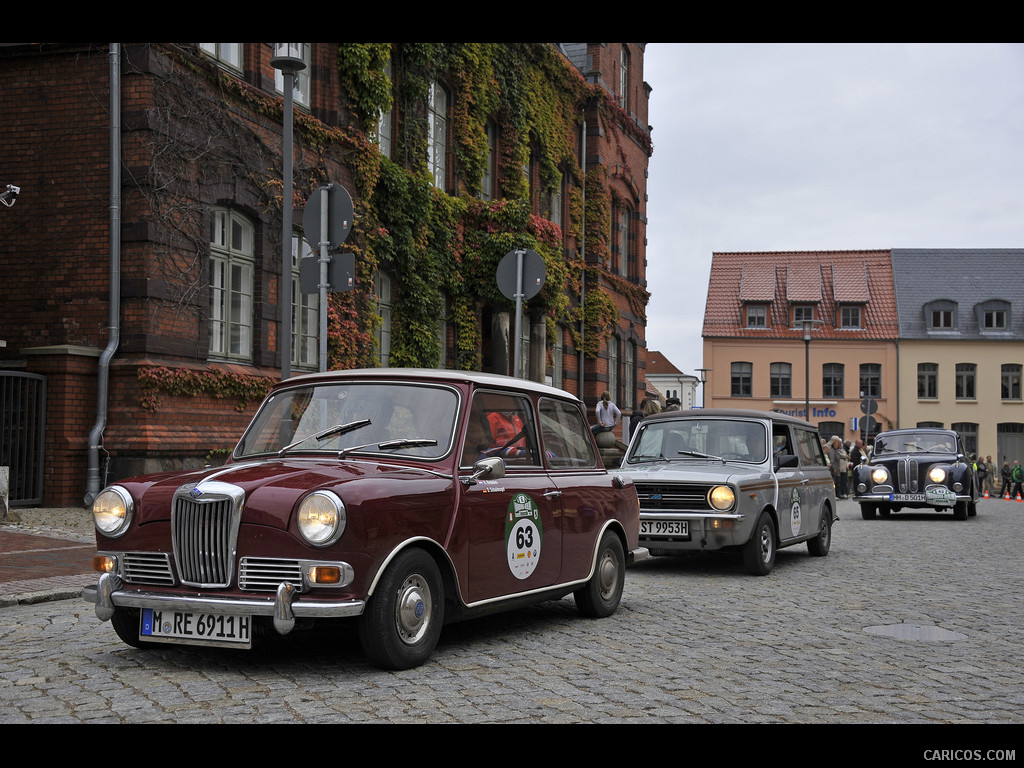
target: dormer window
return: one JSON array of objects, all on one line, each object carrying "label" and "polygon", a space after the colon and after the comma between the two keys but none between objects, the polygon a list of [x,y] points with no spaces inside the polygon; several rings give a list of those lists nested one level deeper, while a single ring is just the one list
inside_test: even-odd
[{"label": "dormer window", "polygon": [[975,305],[976,318],[981,332],[999,334],[1011,330],[1011,304],[1007,300],[993,299]]},{"label": "dormer window", "polygon": [[858,305],[845,305],[840,307],[839,312],[839,327],[842,329],[858,329],[862,328],[862,307]]},{"label": "dormer window", "polygon": [[794,325],[798,325],[803,322],[815,321],[815,308],[813,304],[799,304],[793,306],[793,321]]},{"label": "dormer window", "polygon": [[939,332],[955,332],[959,327],[958,306],[956,302],[949,300],[937,300],[924,305],[924,318],[927,330]]},{"label": "dormer window", "polygon": [[767,328],[767,306],[763,304],[748,304],[746,307],[746,327],[751,328]]}]

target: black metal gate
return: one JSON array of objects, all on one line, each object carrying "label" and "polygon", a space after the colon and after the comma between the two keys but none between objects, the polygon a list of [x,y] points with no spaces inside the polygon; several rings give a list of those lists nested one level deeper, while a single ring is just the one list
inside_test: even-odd
[{"label": "black metal gate", "polygon": [[9,505],[37,505],[42,502],[43,484],[46,389],[46,379],[43,375],[15,372],[0,372],[0,466],[9,467]]}]

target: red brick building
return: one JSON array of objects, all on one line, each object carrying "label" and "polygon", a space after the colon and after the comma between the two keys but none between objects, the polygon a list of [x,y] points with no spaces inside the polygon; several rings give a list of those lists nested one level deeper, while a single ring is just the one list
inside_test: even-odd
[{"label": "red brick building", "polygon": [[[536,249],[547,265],[548,282],[524,312],[524,375],[560,386],[592,402],[607,388],[628,408],[644,390],[646,172],[651,150],[642,44],[306,44],[294,94],[294,194],[282,195],[282,88],[269,43],[135,44],[16,44],[0,46],[0,102],[5,118],[0,153],[0,184],[20,187],[16,205],[0,208],[0,271],[7,289],[0,314],[0,381],[45,380],[45,405],[0,387],[0,463],[12,465],[11,503],[78,504],[100,485],[139,471],[200,465],[230,449],[268,385],[281,378],[281,231],[284,200],[294,208],[291,373],[317,369],[317,303],[298,289],[298,260],[308,249],[301,236],[301,208],[320,184],[335,183],[351,193],[356,215],[345,249],[356,254],[355,288],[331,296],[328,327],[330,368],[385,365],[467,368],[512,373],[512,303],[494,285],[495,264],[509,249]],[[27,411],[45,413],[45,439],[38,449],[24,418]]]}]

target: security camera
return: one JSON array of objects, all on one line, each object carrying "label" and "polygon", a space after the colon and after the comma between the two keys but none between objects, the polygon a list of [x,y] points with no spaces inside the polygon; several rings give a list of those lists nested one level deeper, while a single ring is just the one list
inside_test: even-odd
[{"label": "security camera", "polygon": [[7,207],[12,207],[16,201],[17,197],[20,193],[20,187],[8,184],[0,187],[0,203]]}]

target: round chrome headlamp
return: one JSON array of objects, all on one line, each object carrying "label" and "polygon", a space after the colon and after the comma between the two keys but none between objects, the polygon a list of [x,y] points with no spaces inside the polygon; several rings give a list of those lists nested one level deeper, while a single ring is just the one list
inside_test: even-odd
[{"label": "round chrome headlamp", "polygon": [[731,487],[725,486],[715,486],[709,492],[707,497],[709,505],[714,509],[718,511],[725,511],[732,508],[735,502],[735,494]]},{"label": "round chrome headlamp", "polygon": [[946,470],[940,467],[931,467],[928,472],[928,477],[931,482],[938,483],[944,482],[946,478]]},{"label": "round chrome headlamp", "polygon": [[888,478],[888,471],[883,467],[875,467],[871,473],[871,479],[876,484],[882,484],[887,482]]},{"label": "round chrome headlamp", "polygon": [[305,498],[299,506],[297,522],[300,533],[307,542],[316,546],[328,546],[338,540],[345,530],[347,519],[345,506],[337,495],[329,491],[316,491]]},{"label": "round chrome headlamp", "polygon": [[102,534],[109,537],[117,537],[122,535],[129,527],[134,511],[134,503],[130,494],[125,489],[118,486],[111,486],[100,492],[93,501],[92,510],[95,528]]}]

